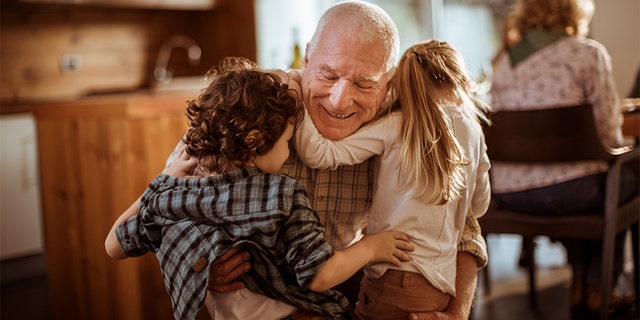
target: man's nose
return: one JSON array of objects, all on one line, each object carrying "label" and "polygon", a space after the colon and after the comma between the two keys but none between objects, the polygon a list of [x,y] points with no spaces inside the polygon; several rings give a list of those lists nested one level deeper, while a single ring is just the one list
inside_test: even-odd
[{"label": "man's nose", "polygon": [[329,100],[333,108],[338,110],[341,109],[345,109],[349,107],[353,100],[353,90],[352,86],[350,82],[345,80],[340,80],[335,82],[331,89],[330,94]]}]

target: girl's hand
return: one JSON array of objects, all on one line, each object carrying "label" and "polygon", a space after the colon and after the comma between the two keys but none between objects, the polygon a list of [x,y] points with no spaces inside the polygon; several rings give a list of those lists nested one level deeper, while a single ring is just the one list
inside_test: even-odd
[{"label": "girl's hand", "polygon": [[370,262],[390,262],[399,267],[401,262],[406,262],[412,260],[405,251],[413,252],[414,248],[410,241],[409,237],[404,233],[395,231],[384,231],[377,233],[365,235],[363,239],[359,241],[366,245],[373,252],[373,258]]}]

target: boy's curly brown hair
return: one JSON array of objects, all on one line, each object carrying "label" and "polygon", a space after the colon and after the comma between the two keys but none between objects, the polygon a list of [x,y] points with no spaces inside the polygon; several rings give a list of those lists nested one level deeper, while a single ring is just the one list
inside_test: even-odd
[{"label": "boy's curly brown hair", "polygon": [[[226,58],[221,62],[220,66],[209,71],[208,76],[212,81],[196,100],[188,101],[186,115],[190,122],[190,128],[183,138],[188,155],[198,159],[202,167],[212,173],[224,173],[244,167],[258,156],[263,155],[271,149],[290,123],[297,126],[304,114],[302,104],[293,90],[277,74],[260,69],[257,64],[244,58]],[[254,129],[259,132],[257,137],[248,135]]]}]

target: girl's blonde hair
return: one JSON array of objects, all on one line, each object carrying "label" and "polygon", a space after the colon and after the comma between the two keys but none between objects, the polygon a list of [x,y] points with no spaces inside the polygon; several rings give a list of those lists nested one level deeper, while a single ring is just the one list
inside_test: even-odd
[{"label": "girl's blonde hair", "polygon": [[[455,136],[448,109],[462,106],[462,113],[483,122],[488,123],[486,116],[489,108],[473,96],[470,91],[471,83],[466,75],[464,64],[460,55],[448,43],[437,41],[431,41],[416,44],[406,50],[399,63],[392,86],[392,92],[403,113],[403,119],[400,131],[400,184],[404,190],[414,190],[417,196],[426,196],[429,202],[440,205],[459,197],[466,184],[463,166],[468,165],[469,161],[465,156],[464,151]],[[465,108],[469,103],[463,103],[466,98],[474,102],[475,108]]]}]

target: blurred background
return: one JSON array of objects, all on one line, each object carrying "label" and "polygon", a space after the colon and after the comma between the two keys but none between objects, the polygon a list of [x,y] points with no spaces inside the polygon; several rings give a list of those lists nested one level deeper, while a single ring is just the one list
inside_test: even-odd
[{"label": "blurred background", "polygon": [[[102,242],[113,221],[144,189],[153,176],[159,171],[184,129],[184,101],[195,98],[203,86],[202,75],[225,56],[243,56],[256,61],[264,68],[290,68],[294,63],[296,49],[302,54],[320,16],[336,0],[0,0],[0,181],[0,268],[3,286],[2,318],[9,319],[5,286],[27,279],[45,279],[47,294],[45,308],[52,318],[163,319],[170,310],[154,257],[117,263],[108,259],[103,251]],[[464,57],[473,79],[480,81],[491,75],[491,60],[499,48],[502,15],[513,0],[372,0],[391,15],[400,30],[401,52],[415,42],[435,38],[450,42]],[[612,57],[614,76],[620,96],[626,98],[640,64],[640,0],[595,0],[596,10],[589,36],[604,44]]]}]

